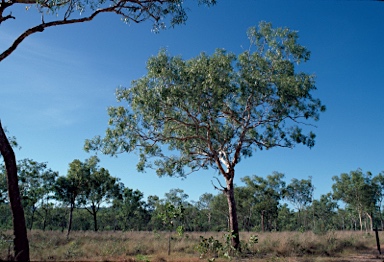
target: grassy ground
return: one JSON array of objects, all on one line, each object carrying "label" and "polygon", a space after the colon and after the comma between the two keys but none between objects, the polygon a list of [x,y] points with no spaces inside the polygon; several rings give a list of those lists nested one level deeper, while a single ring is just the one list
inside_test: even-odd
[{"label": "grassy ground", "polygon": [[[36,261],[149,261],[154,262],[177,261],[254,261],[289,261],[316,262],[339,261],[384,261],[382,256],[377,252],[374,232],[370,233],[362,232],[331,232],[321,235],[316,235],[311,232],[300,233],[296,232],[248,233],[241,233],[243,252],[237,255],[231,253],[229,258],[224,256],[227,250],[224,233],[201,233],[197,232],[191,233],[186,233],[181,237],[174,234],[171,241],[171,254],[168,256],[168,233],[160,232],[72,232],[68,240],[63,232],[53,231],[44,231],[34,230],[29,233],[31,260]],[[11,239],[10,232],[3,232],[0,242],[0,259],[6,260],[10,250],[12,250],[11,242],[5,239]],[[258,243],[249,242],[249,239],[257,235]],[[381,240],[384,244],[384,232],[379,232]]]}]

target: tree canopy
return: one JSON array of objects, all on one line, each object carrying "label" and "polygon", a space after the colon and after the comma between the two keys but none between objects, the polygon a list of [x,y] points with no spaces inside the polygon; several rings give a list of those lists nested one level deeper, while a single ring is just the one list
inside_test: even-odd
[{"label": "tree canopy", "polygon": [[[210,56],[204,53],[192,59],[184,60],[180,57],[169,56],[165,50],[161,50],[158,55],[149,59],[147,63],[147,75],[133,82],[129,88],[119,88],[116,93],[117,99],[125,105],[108,108],[109,125],[104,138],[96,137],[92,140],[87,140],[85,146],[86,150],[100,150],[104,153],[114,155],[124,152],[139,151],[140,159],[137,168],[142,171],[146,168],[155,168],[158,175],[184,176],[202,169],[215,168],[225,179],[227,185],[221,189],[227,196],[230,211],[231,229],[237,234],[236,208],[234,199],[233,182],[236,166],[242,158],[251,156],[254,151],[276,147],[292,148],[297,143],[306,145],[310,147],[314,146],[315,135],[311,132],[305,134],[300,125],[311,125],[319,119],[319,114],[326,109],[317,98],[313,97],[312,92],[316,89],[313,75],[297,71],[295,66],[309,59],[310,53],[306,48],[297,43],[298,37],[297,33],[286,28],[273,28],[270,23],[262,22],[258,26],[248,29],[249,49],[238,55],[219,49]],[[239,241],[236,237],[234,245],[238,245]]]}]

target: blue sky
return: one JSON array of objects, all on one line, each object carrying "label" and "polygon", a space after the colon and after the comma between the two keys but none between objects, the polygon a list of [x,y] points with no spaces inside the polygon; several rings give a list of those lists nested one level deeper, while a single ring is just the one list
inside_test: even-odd
[{"label": "blue sky", "polygon": [[[9,57],[0,63],[0,120],[16,138],[23,149],[16,151],[17,159],[30,158],[40,162],[48,162],[48,166],[62,175],[66,175],[68,164],[75,159],[84,160],[92,155],[83,151],[84,139],[104,134],[108,119],[106,108],[116,104],[114,92],[118,86],[129,86],[131,81],[146,74],[145,65],[148,58],[165,47],[171,55],[180,55],[186,59],[196,56],[203,51],[210,54],[217,48],[223,48],[238,54],[248,47],[246,30],[264,20],[272,23],[274,27],[288,27],[299,32],[299,42],[311,51],[311,59],[299,69],[316,75],[317,90],[315,94],[327,107],[327,111],[321,116],[314,131],[317,135],[316,146],[311,149],[301,146],[291,149],[278,149],[256,152],[252,158],[243,160],[236,168],[236,184],[241,186],[240,177],[248,175],[266,176],[274,171],[283,172],[288,183],[292,178],[305,179],[312,176],[315,187],[315,198],[332,190],[332,176],[358,169],[376,174],[384,170],[384,138],[382,134],[384,129],[383,99],[384,95],[384,25],[383,21],[384,3],[371,1],[245,0],[232,1],[218,0],[218,4],[211,8],[191,4],[187,24],[155,34],[151,32],[151,23],[124,25],[116,15],[101,15],[92,22],[51,28],[30,37]],[[125,186],[142,191],[145,196],[156,195],[161,197],[172,188],[182,188],[189,196],[189,200],[196,200],[205,192],[216,193],[210,181],[218,174],[213,170],[190,175],[187,179],[169,178],[159,178],[150,170],[143,174],[136,171],[137,154],[128,154],[113,158],[100,155],[101,161],[100,165],[108,169],[113,176],[119,177]],[[34,9],[20,8],[12,11],[18,19],[5,22],[0,29],[0,47],[3,51],[22,30],[39,23],[40,18]]]}]

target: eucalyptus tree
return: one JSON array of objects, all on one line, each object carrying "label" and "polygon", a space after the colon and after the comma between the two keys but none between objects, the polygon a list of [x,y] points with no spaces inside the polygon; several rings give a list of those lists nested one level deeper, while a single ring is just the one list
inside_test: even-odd
[{"label": "eucalyptus tree", "polygon": [[[3,0],[0,4],[0,25],[4,28],[5,24],[13,20],[17,19],[12,11],[19,11],[21,6],[28,10],[37,10],[37,18],[32,21],[41,21],[35,24],[33,23],[25,26],[17,37],[2,51],[0,51],[0,62],[11,55],[24,40],[35,33],[42,32],[47,28],[64,25],[80,23],[92,21],[96,17],[103,13],[114,13],[121,17],[125,23],[140,23],[149,20],[153,21],[153,27],[155,31],[166,27],[167,22],[172,26],[179,24],[185,23],[187,19],[186,9],[183,0],[115,0],[111,1],[97,0]],[[24,212],[20,201],[20,197],[17,180],[17,176],[16,159],[15,154],[0,122],[0,152],[4,159],[7,171],[10,202],[12,212],[14,228],[14,246],[15,260],[26,261],[30,261],[29,252],[29,244],[26,231]],[[198,0],[198,3],[202,3],[209,6],[215,4],[217,0]]]},{"label": "eucalyptus tree", "polygon": [[384,198],[384,172],[380,172],[380,173],[372,178],[372,184],[373,182],[376,186],[377,191],[376,192],[377,200],[377,204],[378,212],[380,220],[380,224],[382,231],[384,228],[384,220],[382,214],[382,206]]},{"label": "eucalyptus tree", "polygon": [[119,88],[116,93],[117,100],[126,104],[108,108],[110,126],[107,130],[104,138],[96,137],[92,140],[87,140],[85,146],[86,150],[100,150],[107,154],[114,155],[124,152],[139,151],[140,158],[137,167],[141,172],[146,168],[155,168],[159,176],[167,175],[185,177],[190,173],[209,168],[215,168],[225,180],[225,185],[219,188],[227,197],[230,225],[230,229],[233,233],[232,246],[238,249],[240,244],[234,189],[235,168],[242,158],[250,157],[254,151],[279,147],[293,148],[295,144],[302,144],[313,147],[315,136],[312,132],[307,133],[299,127],[305,122],[310,125],[319,118],[320,111],[326,110],[319,100],[313,97],[311,92],[316,89],[313,76],[296,70],[296,65],[309,59],[310,53],[307,49],[297,43],[298,34],[286,28],[273,29],[270,23],[263,22],[257,27],[253,27],[247,30],[251,48],[237,56],[224,50],[218,50],[210,56],[203,53],[189,60],[170,56],[163,50],[156,56],[149,59],[147,63],[147,75],[133,82],[129,88]]},{"label": "eucalyptus tree", "polygon": [[206,219],[206,223],[202,222],[200,226],[201,229],[199,230],[209,231],[211,230],[212,214],[211,204],[214,197],[213,194],[209,193],[204,193],[204,194],[200,196],[198,202],[197,200],[196,206],[199,211],[199,215],[201,215]]},{"label": "eucalyptus tree", "polygon": [[295,215],[293,210],[290,209],[287,203],[286,203],[279,205],[278,209],[277,226],[276,230],[281,231],[293,231],[298,229],[296,225]]},{"label": "eucalyptus tree", "polygon": [[52,201],[53,197],[54,187],[55,181],[58,175],[58,172],[56,172],[47,167],[47,163],[40,163],[31,159],[24,159],[19,161],[18,162],[19,185],[24,208],[26,209],[29,216],[29,228],[31,231],[35,219],[35,215],[38,209],[39,209],[45,213],[40,215],[43,217],[43,226],[45,225],[49,210],[50,210],[49,206]]},{"label": "eucalyptus tree", "polygon": [[372,215],[376,208],[376,205],[378,201],[380,196],[377,194],[379,185],[372,181],[372,174],[368,171],[365,175],[360,168],[349,173],[343,173],[339,176],[335,176],[332,178],[334,182],[332,186],[333,192],[335,199],[340,200],[344,202],[348,205],[355,210],[358,215],[360,227],[360,230],[363,230],[363,216],[365,215],[369,217],[371,224],[370,226],[373,230],[373,222]]},{"label": "eucalyptus tree", "polygon": [[314,186],[312,182],[312,178],[310,176],[309,179],[303,179],[299,180],[295,178],[291,180],[291,183],[287,185],[284,194],[285,198],[290,202],[297,208],[298,212],[298,222],[300,226],[307,227],[307,218],[305,212],[312,202],[313,198]]},{"label": "eucalyptus tree", "polygon": [[122,192],[120,197],[114,199],[113,202],[112,209],[116,211],[116,215],[115,228],[119,228],[125,231],[130,230],[139,230],[146,229],[148,223],[150,219],[150,215],[146,207],[147,207],[145,201],[143,200],[144,194],[139,190],[134,190],[126,187],[122,189]]},{"label": "eucalyptus tree", "polygon": [[98,166],[99,160],[95,155],[85,160],[84,165],[84,177],[86,181],[83,185],[83,192],[79,196],[79,203],[92,215],[94,226],[94,231],[98,231],[97,214],[99,211],[102,204],[107,204],[111,203],[114,198],[121,194],[122,185],[119,183],[119,179],[110,175],[109,171],[107,169]]},{"label": "eucalyptus tree", "polygon": [[257,212],[260,216],[260,221],[261,229],[264,233],[266,225],[268,230],[272,230],[272,221],[276,221],[278,214],[278,208],[280,201],[283,197],[285,188],[285,183],[282,179],[284,178],[284,174],[276,172],[272,173],[274,174],[269,175],[265,178],[261,177],[255,175],[251,177],[247,176],[241,179],[246,185],[249,190],[250,195],[249,196],[252,200],[253,206],[252,211]]},{"label": "eucalyptus tree", "polygon": [[318,233],[322,233],[336,228],[334,224],[334,219],[336,214],[336,210],[338,206],[336,201],[333,199],[333,195],[330,193],[321,195],[319,200],[314,199],[312,203],[313,221],[313,231]]},{"label": "eucalyptus tree", "polygon": [[67,231],[67,238],[68,238],[72,227],[73,211],[77,205],[81,205],[81,201],[80,201],[82,194],[85,194],[86,186],[88,182],[89,174],[89,169],[87,165],[79,160],[76,159],[69,164],[69,168],[66,176],[61,176],[56,180],[55,187],[55,196],[57,200],[62,202],[65,205],[69,206],[69,213]]},{"label": "eucalyptus tree", "polygon": [[[18,181],[22,203],[28,219],[29,229],[32,229],[35,219],[36,212],[43,218],[43,229],[48,215],[48,213],[51,209],[50,206],[53,199],[53,195],[55,180],[59,173],[54,171],[47,167],[47,163],[40,163],[31,159],[23,159],[18,161],[17,166],[19,177]],[[7,187],[5,167],[4,165],[0,165],[0,202],[8,202],[8,191]]]},{"label": "eucalyptus tree", "polygon": [[184,193],[184,190],[182,189],[177,188],[175,189],[171,189],[169,192],[165,193],[165,201],[170,203],[175,206],[181,205],[185,205],[188,198],[189,197],[188,194]]}]

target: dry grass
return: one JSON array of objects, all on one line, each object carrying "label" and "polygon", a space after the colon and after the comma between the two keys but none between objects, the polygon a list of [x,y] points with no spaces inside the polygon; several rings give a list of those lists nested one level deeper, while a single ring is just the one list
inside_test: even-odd
[{"label": "dry grass", "polygon": [[[213,237],[223,243],[223,233],[201,233],[197,232],[187,233],[182,237],[174,235],[171,244],[171,255],[167,256],[168,242],[168,233],[160,232],[72,232],[68,241],[64,233],[53,231],[43,231],[35,230],[29,233],[31,258],[34,261],[149,261],[154,262],[177,261],[206,261],[210,258],[199,259],[200,255],[196,248],[200,240],[200,234],[206,238]],[[239,261],[291,261],[314,262],[341,261],[364,261],[363,258],[371,259],[378,258],[374,233],[356,232],[332,232],[322,235],[316,235],[311,232],[300,233],[296,232],[250,233],[242,232],[241,237],[242,241],[246,243],[251,235],[258,235],[259,242],[253,245],[243,246],[243,253],[232,260]],[[6,260],[10,243],[3,240],[0,244],[0,259]],[[216,258],[215,261],[229,261],[224,258]],[[384,243],[384,232],[380,232],[380,237]],[[3,232],[9,236],[12,232]]]}]

